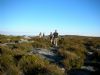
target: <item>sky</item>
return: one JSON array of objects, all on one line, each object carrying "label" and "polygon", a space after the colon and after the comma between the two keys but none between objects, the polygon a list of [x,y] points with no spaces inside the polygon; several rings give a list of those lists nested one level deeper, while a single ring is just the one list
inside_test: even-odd
[{"label": "sky", "polygon": [[100,0],[0,0],[0,33],[3,34],[21,35],[37,35],[41,32],[46,34],[46,35],[50,33],[50,32],[54,32],[55,30],[56,29],[60,35],[77,35],[94,36],[100,36]]}]

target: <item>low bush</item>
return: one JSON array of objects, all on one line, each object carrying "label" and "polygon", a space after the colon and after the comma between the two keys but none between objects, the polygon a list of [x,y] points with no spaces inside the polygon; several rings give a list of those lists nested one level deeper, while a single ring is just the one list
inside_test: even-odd
[{"label": "low bush", "polygon": [[21,70],[22,70],[25,75],[63,75],[63,72],[59,69],[61,68],[59,68],[55,65],[50,64],[48,61],[42,59],[36,55],[31,55],[33,56],[27,55],[26,56],[22,56],[24,57],[19,61],[19,66]]}]

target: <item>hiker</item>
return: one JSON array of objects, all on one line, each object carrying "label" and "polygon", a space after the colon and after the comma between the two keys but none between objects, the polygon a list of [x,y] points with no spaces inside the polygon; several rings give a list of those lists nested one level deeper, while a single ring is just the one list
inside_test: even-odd
[{"label": "hiker", "polygon": [[43,32],[43,37],[45,37],[45,34]]},{"label": "hiker", "polygon": [[53,37],[54,41],[53,41],[55,46],[59,45],[58,44],[57,41],[58,43],[58,33],[56,29],[54,33],[53,32]]},{"label": "hiker", "polygon": [[40,31],[39,36],[40,39],[42,37],[42,33]]},{"label": "hiker", "polygon": [[49,38],[50,36],[50,41],[52,45],[53,43],[53,35],[51,31]]}]

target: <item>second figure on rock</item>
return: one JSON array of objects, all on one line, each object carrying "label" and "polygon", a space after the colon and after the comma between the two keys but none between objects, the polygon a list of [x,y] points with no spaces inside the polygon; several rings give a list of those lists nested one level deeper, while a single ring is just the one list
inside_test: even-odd
[{"label": "second figure on rock", "polygon": [[52,45],[57,46],[58,46],[58,33],[56,29],[55,31],[52,35],[52,31],[50,34],[50,41]]}]

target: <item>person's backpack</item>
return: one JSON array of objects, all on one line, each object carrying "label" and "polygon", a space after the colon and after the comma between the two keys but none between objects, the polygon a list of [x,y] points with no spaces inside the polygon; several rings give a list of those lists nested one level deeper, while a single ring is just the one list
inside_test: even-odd
[{"label": "person's backpack", "polygon": [[54,34],[54,38],[58,38],[58,33],[56,31]]}]

